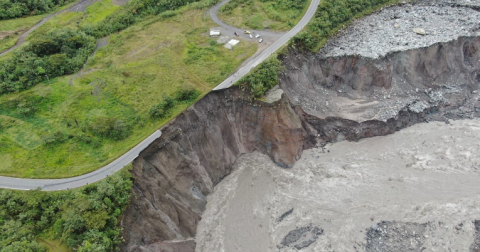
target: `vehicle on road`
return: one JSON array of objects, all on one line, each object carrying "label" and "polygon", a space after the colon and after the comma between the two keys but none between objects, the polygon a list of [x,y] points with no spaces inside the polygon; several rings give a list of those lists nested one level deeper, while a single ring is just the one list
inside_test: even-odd
[{"label": "vehicle on road", "polygon": [[238,37],[240,35],[236,32],[234,32],[234,35]]},{"label": "vehicle on road", "polygon": [[260,34],[256,34],[255,37],[255,38],[259,38],[260,36]]},{"label": "vehicle on road", "polygon": [[250,34],[249,37],[251,39],[254,37]]},{"label": "vehicle on road", "polygon": [[262,43],[263,39],[262,37],[259,41],[259,43]]},{"label": "vehicle on road", "polygon": [[244,33],[247,34],[251,34],[251,32],[247,30],[245,30]]}]

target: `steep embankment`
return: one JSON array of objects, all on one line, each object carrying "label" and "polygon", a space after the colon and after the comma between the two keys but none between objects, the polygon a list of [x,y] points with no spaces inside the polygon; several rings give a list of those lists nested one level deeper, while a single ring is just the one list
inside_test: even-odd
[{"label": "steep embankment", "polygon": [[[385,25],[381,29],[367,22],[360,24],[381,34],[375,42],[373,36],[362,50],[372,50],[385,40],[389,41],[387,53],[370,58],[354,51],[347,53],[341,43],[347,44],[355,37],[342,36],[330,42],[326,48],[338,47],[337,54],[327,55],[325,51],[314,54],[304,54],[292,51],[282,57],[286,70],[280,75],[280,85],[285,93],[282,99],[274,104],[252,101],[239,89],[231,89],[210,93],[167,125],[162,128],[163,135],[141,154],[134,164],[133,174],[135,178],[134,195],[122,221],[125,240],[123,251],[195,250],[195,230],[207,203],[206,197],[217,183],[230,173],[233,165],[241,154],[256,151],[266,154],[280,167],[291,167],[307,148],[322,147],[325,143],[346,140],[357,140],[368,137],[387,135],[416,123],[433,120],[447,121],[451,118],[472,118],[479,115],[480,105],[478,92],[480,80],[480,39],[475,28],[477,24],[468,19],[476,11],[466,7],[448,7],[439,12],[433,4],[448,5],[448,0],[422,1],[418,6],[393,7],[379,13],[384,16],[384,23],[393,22],[391,26]],[[446,29],[437,35],[427,30],[426,35],[410,34],[397,42],[389,37],[412,32],[412,27],[425,22],[424,18],[443,18],[446,12],[456,14],[447,16],[454,19],[467,14],[467,20],[460,20],[462,33],[452,29]],[[413,46],[402,44],[405,40],[413,40]],[[400,29],[392,33],[388,29]]]},{"label": "steep embankment", "polygon": [[360,122],[371,120],[385,121],[398,115],[400,111],[417,113],[429,108],[453,109],[462,105],[469,105],[467,110],[451,114],[453,118],[471,116],[474,111],[472,106],[466,101],[474,101],[476,94],[471,92],[478,88],[480,61],[479,49],[480,37],[464,37],[445,43],[438,43],[428,47],[387,54],[384,58],[375,59],[358,56],[340,56],[328,58],[324,58],[319,55],[306,55],[294,53],[285,57],[287,71],[281,77],[281,86],[285,92],[296,104],[300,104],[305,111],[320,118],[331,117],[339,117]]},{"label": "steep embankment", "polygon": [[[477,73],[480,69],[479,60],[480,38],[461,38],[452,42],[391,54],[386,58],[376,59],[356,59],[351,56],[328,59],[324,62],[317,58],[304,56],[293,52],[285,59],[287,67],[280,83],[288,95],[273,105],[247,99],[240,90],[232,89],[209,94],[162,129],[163,135],[141,154],[140,158],[134,162],[135,194],[122,222],[125,240],[124,251],[149,251],[149,244],[163,241],[186,240],[195,236],[197,224],[206,205],[206,196],[211,193],[214,185],[231,172],[231,167],[241,154],[256,151],[267,154],[281,167],[291,167],[300,156],[303,150],[315,146],[321,146],[325,143],[346,140],[357,140],[362,138],[389,134],[416,123],[428,120],[443,120],[447,118],[478,115],[475,108],[480,106],[478,102],[478,82]],[[318,117],[304,113],[300,106],[293,105],[289,98],[293,90],[308,90],[315,95],[324,93],[314,91],[318,88],[335,90],[349,88],[358,95],[374,92],[390,92],[393,88],[405,96],[414,93],[416,98],[399,106],[387,107],[393,99],[381,99],[369,102],[381,106],[379,111],[390,110],[389,116],[360,121],[337,117]],[[338,82],[329,87],[320,83],[328,83],[332,75],[327,75],[321,66],[328,66],[336,70],[339,76],[352,76],[349,81]],[[405,78],[403,82],[392,82],[394,73]],[[306,73],[298,70],[304,63],[310,70]],[[324,103],[327,95],[314,98]],[[319,86],[312,86],[311,75]],[[151,246],[170,246],[165,242]],[[343,99],[354,100],[355,97],[347,96]],[[451,76],[455,77],[459,82],[452,82]],[[404,69],[404,73],[394,70],[398,68]],[[191,248],[194,241],[187,241]],[[416,88],[423,88],[416,93]]]},{"label": "steep embankment", "polygon": [[140,245],[145,245],[159,241],[184,239],[195,236],[196,226],[205,207],[207,195],[212,192],[213,186],[229,173],[233,164],[239,155],[257,150],[270,155],[278,165],[287,166],[293,164],[303,149],[312,146],[314,141],[308,132],[299,112],[286,100],[271,105],[248,101],[239,90],[232,89],[209,94],[162,129],[162,137],[145,150],[134,163],[134,175],[136,179],[134,189],[136,196],[132,200],[130,208],[126,211],[123,226],[125,227],[126,251],[131,251]]}]

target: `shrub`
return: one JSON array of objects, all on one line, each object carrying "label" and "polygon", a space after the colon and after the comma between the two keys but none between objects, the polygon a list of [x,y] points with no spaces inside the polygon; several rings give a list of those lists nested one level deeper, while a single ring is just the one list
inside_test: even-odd
[{"label": "shrub", "polygon": [[243,89],[247,89],[252,95],[253,97],[258,98],[264,95],[266,91],[278,84],[278,75],[281,68],[280,61],[275,57],[273,57],[268,59],[261,64],[250,74],[243,78],[239,81],[240,85]]},{"label": "shrub", "polygon": [[171,109],[175,106],[175,101],[169,96],[165,96],[167,97],[164,97],[163,101],[157,104],[152,106],[149,112],[150,118],[155,119],[164,118],[170,116],[171,112]]},{"label": "shrub", "polygon": [[39,36],[31,41],[30,44],[18,52],[14,53],[12,57],[0,63],[0,94],[10,92],[16,92],[27,89],[44,80],[66,74],[70,74],[80,69],[87,58],[95,48],[96,42],[94,38],[78,30],[66,29],[57,29],[49,32],[48,34]]},{"label": "shrub", "polygon": [[175,95],[175,99],[180,102],[193,102],[201,93],[202,92],[198,90],[192,87],[193,88],[188,88],[182,89],[177,91]]},{"label": "shrub", "polygon": [[113,140],[121,140],[126,138],[130,133],[129,127],[121,120],[114,117],[108,117],[102,116],[104,117],[97,117],[92,119],[88,124],[88,129],[92,134],[103,137]]}]

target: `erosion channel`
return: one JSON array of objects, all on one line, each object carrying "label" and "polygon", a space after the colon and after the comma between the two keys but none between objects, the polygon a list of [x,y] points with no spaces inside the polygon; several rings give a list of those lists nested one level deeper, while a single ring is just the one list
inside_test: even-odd
[{"label": "erosion channel", "polygon": [[[437,251],[480,251],[480,201],[478,184],[480,159],[475,155],[479,152],[480,108],[480,48],[478,3],[471,1],[440,1],[424,1],[387,8],[356,22],[333,39],[319,53],[308,53],[291,50],[280,58],[285,66],[280,76],[281,99],[271,103],[253,100],[244,92],[235,88],[210,93],[162,128],[162,136],[141,153],[134,163],[134,194],[122,220],[124,242],[122,251]],[[423,25],[424,35],[411,31]],[[441,23],[442,19],[452,19],[448,24]],[[437,24],[443,27],[426,26]]]}]

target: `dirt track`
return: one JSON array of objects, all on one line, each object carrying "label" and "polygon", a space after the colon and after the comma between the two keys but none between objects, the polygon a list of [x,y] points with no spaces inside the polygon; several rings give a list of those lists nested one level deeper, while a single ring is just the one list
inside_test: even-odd
[{"label": "dirt track", "polygon": [[[86,8],[100,0],[80,0],[68,8],[59,11],[55,13],[49,15],[43,19],[20,36],[16,44],[12,47],[5,51],[0,53],[0,57],[5,55],[11,52],[22,45],[30,34],[42,25],[48,21],[52,18],[58,15],[67,11],[78,12],[85,12]],[[129,1],[119,1],[117,4],[122,5]]]}]

